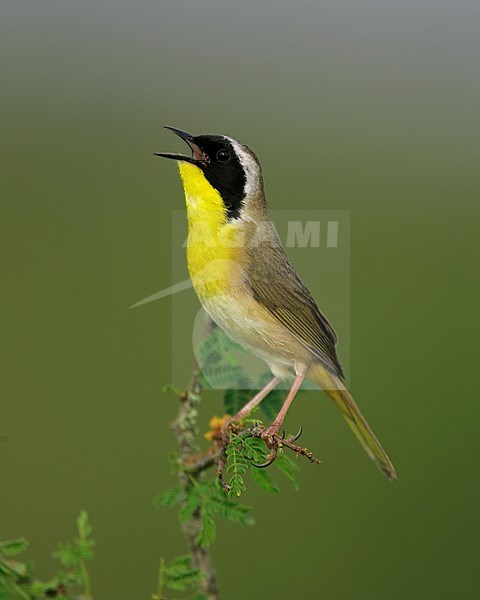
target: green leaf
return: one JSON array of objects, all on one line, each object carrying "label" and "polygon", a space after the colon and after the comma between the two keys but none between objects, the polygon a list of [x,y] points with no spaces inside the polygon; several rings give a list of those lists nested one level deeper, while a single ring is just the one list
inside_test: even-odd
[{"label": "green leaf", "polygon": [[204,339],[198,348],[196,353],[202,366],[208,364],[212,365],[224,362],[228,364],[239,364],[235,356],[241,351],[241,347],[231,340],[222,329],[216,328],[208,337]]},{"label": "green leaf", "polygon": [[274,464],[287,478],[290,482],[295,491],[299,491],[299,487],[296,481],[295,476],[295,471],[299,471],[299,468],[296,463],[295,463],[283,453],[279,452],[275,461]]},{"label": "green leaf", "polygon": [[240,389],[235,388],[226,390],[223,398],[223,402],[226,413],[233,416],[252,398],[255,392],[248,388],[248,379],[243,380],[243,377],[239,382]]},{"label": "green leaf", "polygon": [[182,555],[173,559],[170,563],[166,565],[166,570],[169,572],[175,572],[179,571],[182,572],[185,568],[190,566],[192,558],[191,554],[185,554],[187,555]]},{"label": "green leaf", "polygon": [[197,350],[197,354],[200,360],[200,363],[203,364],[212,360],[213,355],[216,354],[218,358],[213,358],[214,362],[217,362],[220,355],[218,351],[219,349],[219,343],[217,335],[217,329],[207,337],[203,339]]},{"label": "green leaf", "polygon": [[226,462],[226,472],[232,475],[228,484],[230,488],[229,495],[239,497],[246,489],[244,478],[245,474],[250,467],[248,460],[262,461],[265,456],[265,448],[263,442],[260,440],[244,434],[240,435],[231,434],[230,442],[226,450],[227,461]]},{"label": "green leaf", "polygon": [[80,539],[82,540],[76,540],[76,552],[78,559],[88,560],[92,559],[94,555],[93,550],[96,544],[94,540]]},{"label": "green leaf", "polygon": [[[200,381],[204,387],[222,388],[241,387],[241,380],[245,378],[241,368],[238,355],[245,350],[233,341],[222,329],[216,328],[207,338],[202,341],[196,353],[198,357],[201,372],[200,375]],[[243,387],[250,387],[248,381]]]},{"label": "green leaf", "polygon": [[265,416],[268,422],[273,422],[279,411],[285,399],[285,395],[284,391],[280,390],[272,390],[260,404],[261,409]]},{"label": "green leaf", "polygon": [[[88,574],[85,568],[84,560],[93,556],[92,548],[96,545],[94,541],[88,538],[92,531],[86,511],[81,511],[77,519],[78,537],[74,543],[59,544],[58,550],[53,553],[55,557],[60,559],[61,563],[70,569],[68,573],[60,571],[51,579],[45,582],[35,578],[30,564],[23,563],[0,558],[0,600],[12,600],[16,599],[35,600],[46,597],[61,595],[60,588],[66,585],[71,588],[85,582],[84,593],[85,597],[89,596]],[[21,538],[17,540],[10,540],[6,542],[0,542],[0,552],[6,556],[13,556],[26,548],[28,542]]]},{"label": "green leaf", "polygon": [[212,504],[215,515],[223,517],[232,522],[244,525],[254,525],[254,518],[250,515],[251,509],[250,507],[238,503],[232,500],[221,490],[216,489],[212,498]]},{"label": "green leaf", "polygon": [[188,492],[185,500],[183,505],[180,510],[179,514],[179,518],[180,522],[184,523],[191,519],[196,509],[200,506],[201,501],[200,486],[192,486]]},{"label": "green leaf", "polygon": [[183,496],[183,491],[181,486],[175,486],[156,496],[154,500],[154,505],[158,507],[162,506],[169,508],[177,504],[182,500]]},{"label": "green leaf", "polygon": [[24,537],[5,541],[0,541],[0,551],[7,557],[13,557],[23,552],[28,546],[28,542]]},{"label": "green leaf", "polygon": [[56,592],[60,586],[70,586],[76,584],[77,582],[72,574],[65,575],[61,573],[52,579],[46,582],[35,580],[30,585],[29,591],[36,599],[36,595],[46,595],[46,597],[54,597],[58,596],[53,592]]},{"label": "green leaf", "polygon": [[[8,589],[5,596],[4,595],[5,600],[15,600],[19,599],[26,600],[31,600],[32,596],[25,591],[25,585],[20,583],[19,584],[17,579],[10,579]],[[16,593],[12,595],[10,588]],[[19,577],[21,578],[25,577],[20,575]]]},{"label": "green leaf", "polygon": [[227,448],[226,452],[227,456],[227,466],[226,468],[227,472],[231,472],[234,474],[243,474],[247,472],[248,466],[245,459],[240,451],[231,443]]},{"label": "green leaf", "polygon": [[200,531],[195,541],[200,547],[208,547],[215,540],[216,534],[216,527],[213,515],[213,507],[210,500],[205,499],[202,505],[201,516]]},{"label": "green leaf", "polygon": [[250,471],[253,481],[262,489],[270,493],[278,493],[279,489],[277,485],[273,480],[269,472],[265,469],[252,468]]},{"label": "green leaf", "polygon": [[239,474],[234,474],[231,478],[228,484],[230,488],[229,495],[233,495],[237,497],[240,497],[242,493],[246,490],[246,488],[243,477]]},{"label": "green leaf", "polygon": [[164,569],[165,583],[166,587],[178,591],[185,591],[186,588],[194,585],[203,578],[203,574],[197,569],[192,568],[191,563],[191,555],[186,555],[175,558],[171,563],[165,565]]},{"label": "green leaf", "polygon": [[68,568],[75,568],[74,576],[79,583],[84,582],[89,578],[83,561],[91,559],[94,556],[93,549],[95,545],[95,541],[87,538],[92,533],[92,528],[88,520],[88,515],[86,511],[82,510],[77,519],[77,525],[79,536],[74,543],[59,543],[58,550],[52,553],[53,557],[59,560],[62,565]]},{"label": "green leaf", "polygon": [[208,364],[202,368],[202,376],[209,386],[220,388],[226,388],[230,386],[237,386],[241,378],[243,372],[240,366],[223,365],[215,366]]},{"label": "green leaf", "polygon": [[77,525],[80,537],[83,538],[88,538],[92,532],[92,528],[88,520],[88,513],[84,510],[82,510],[79,515],[77,519]]},{"label": "green leaf", "polygon": [[241,437],[242,449],[242,454],[247,458],[257,463],[261,462],[265,459],[266,455],[266,450],[264,442],[261,439],[252,437]]},{"label": "green leaf", "polygon": [[60,561],[60,563],[66,567],[71,567],[76,565],[78,558],[77,554],[76,549],[71,543],[61,543],[61,541],[58,545],[58,549],[52,553],[52,556]]}]

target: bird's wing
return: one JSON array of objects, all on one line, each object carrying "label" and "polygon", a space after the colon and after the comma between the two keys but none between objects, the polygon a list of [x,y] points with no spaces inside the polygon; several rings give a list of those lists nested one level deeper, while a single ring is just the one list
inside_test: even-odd
[{"label": "bird's wing", "polygon": [[336,354],[337,335],[325,316],[321,313],[306,286],[291,263],[280,245],[274,244],[261,244],[250,250],[246,278],[246,282],[249,286],[255,298],[259,302],[325,365],[330,371],[343,378],[343,370]]}]

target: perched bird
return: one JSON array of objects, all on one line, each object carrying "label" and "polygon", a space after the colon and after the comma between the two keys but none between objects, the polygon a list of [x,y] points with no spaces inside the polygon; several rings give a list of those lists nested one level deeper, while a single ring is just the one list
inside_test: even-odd
[{"label": "perched bird", "polygon": [[[159,156],[177,160],[186,198],[188,226],[187,259],[190,276],[199,300],[212,319],[234,340],[268,363],[273,379],[232,418],[238,421],[251,411],[282,380],[293,377],[293,383],[275,420],[261,435],[268,447],[273,449],[287,411],[306,376],[326,392],[337,405],[366,452],[389,479],[396,480],[395,469],[343,382],[343,370],[336,353],[337,335],[316,304],[305,284],[285,254],[270,216],[265,197],[261,166],[255,154],[244,143],[223,135],[193,135],[172,127],[166,127],[185,141],[191,149],[191,156],[173,153],[155,153]],[[270,463],[276,455],[272,451]]]}]

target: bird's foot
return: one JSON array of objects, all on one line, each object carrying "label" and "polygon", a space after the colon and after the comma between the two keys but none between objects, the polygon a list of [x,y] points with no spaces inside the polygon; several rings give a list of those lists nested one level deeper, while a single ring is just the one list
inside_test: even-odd
[{"label": "bird's foot", "polygon": [[294,452],[297,456],[303,456],[313,464],[320,464],[321,461],[313,456],[313,453],[306,448],[295,443],[299,438],[302,433],[302,428],[294,435],[285,438],[285,430],[281,436],[279,432],[280,427],[274,424],[266,428],[264,425],[256,423],[247,429],[240,423],[231,418],[226,420],[221,429],[221,447],[218,455],[216,475],[222,488],[226,493],[230,492],[230,487],[224,478],[223,473],[225,468],[227,456],[226,451],[228,446],[231,442],[231,437],[232,433],[237,434],[248,432],[252,437],[261,438],[269,450],[264,463],[260,464],[250,463],[257,468],[264,468],[270,466],[275,460],[279,452],[286,448]]},{"label": "bird's foot", "polygon": [[267,428],[257,424],[250,428],[250,432],[253,437],[259,437],[263,439],[266,445],[270,450],[266,457],[266,461],[260,465],[254,464],[256,468],[264,468],[270,466],[276,459],[278,451],[285,447],[296,453],[296,456],[304,456],[313,464],[320,464],[321,461],[313,456],[313,453],[306,448],[296,444],[295,443],[299,438],[302,433],[302,426],[295,435],[285,438],[285,431],[282,436],[279,433],[279,427],[274,424]]}]

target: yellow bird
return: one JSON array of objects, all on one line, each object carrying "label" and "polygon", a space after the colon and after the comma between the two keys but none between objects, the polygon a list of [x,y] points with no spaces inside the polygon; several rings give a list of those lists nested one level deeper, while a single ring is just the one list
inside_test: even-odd
[{"label": "yellow bird", "polygon": [[270,216],[265,197],[261,166],[253,151],[241,142],[223,135],[193,135],[172,127],[166,127],[185,140],[192,152],[191,156],[172,153],[155,153],[159,156],[177,160],[185,193],[188,224],[187,261],[192,283],[201,303],[214,322],[232,338],[265,361],[272,372],[272,380],[231,419],[240,420],[265,398],[281,380],[293,378],[293,383],[275,420],[261,435],[271,450],[269,464],[275,457],[276,440],[287,412],[303,381],[307,377],[326,392],[338,407],[366,452],[389,479],[396,480],[395,469],[343,382],[343,370],[336,353],[337,334],[317,306],[308,289],[285,254]]}]

